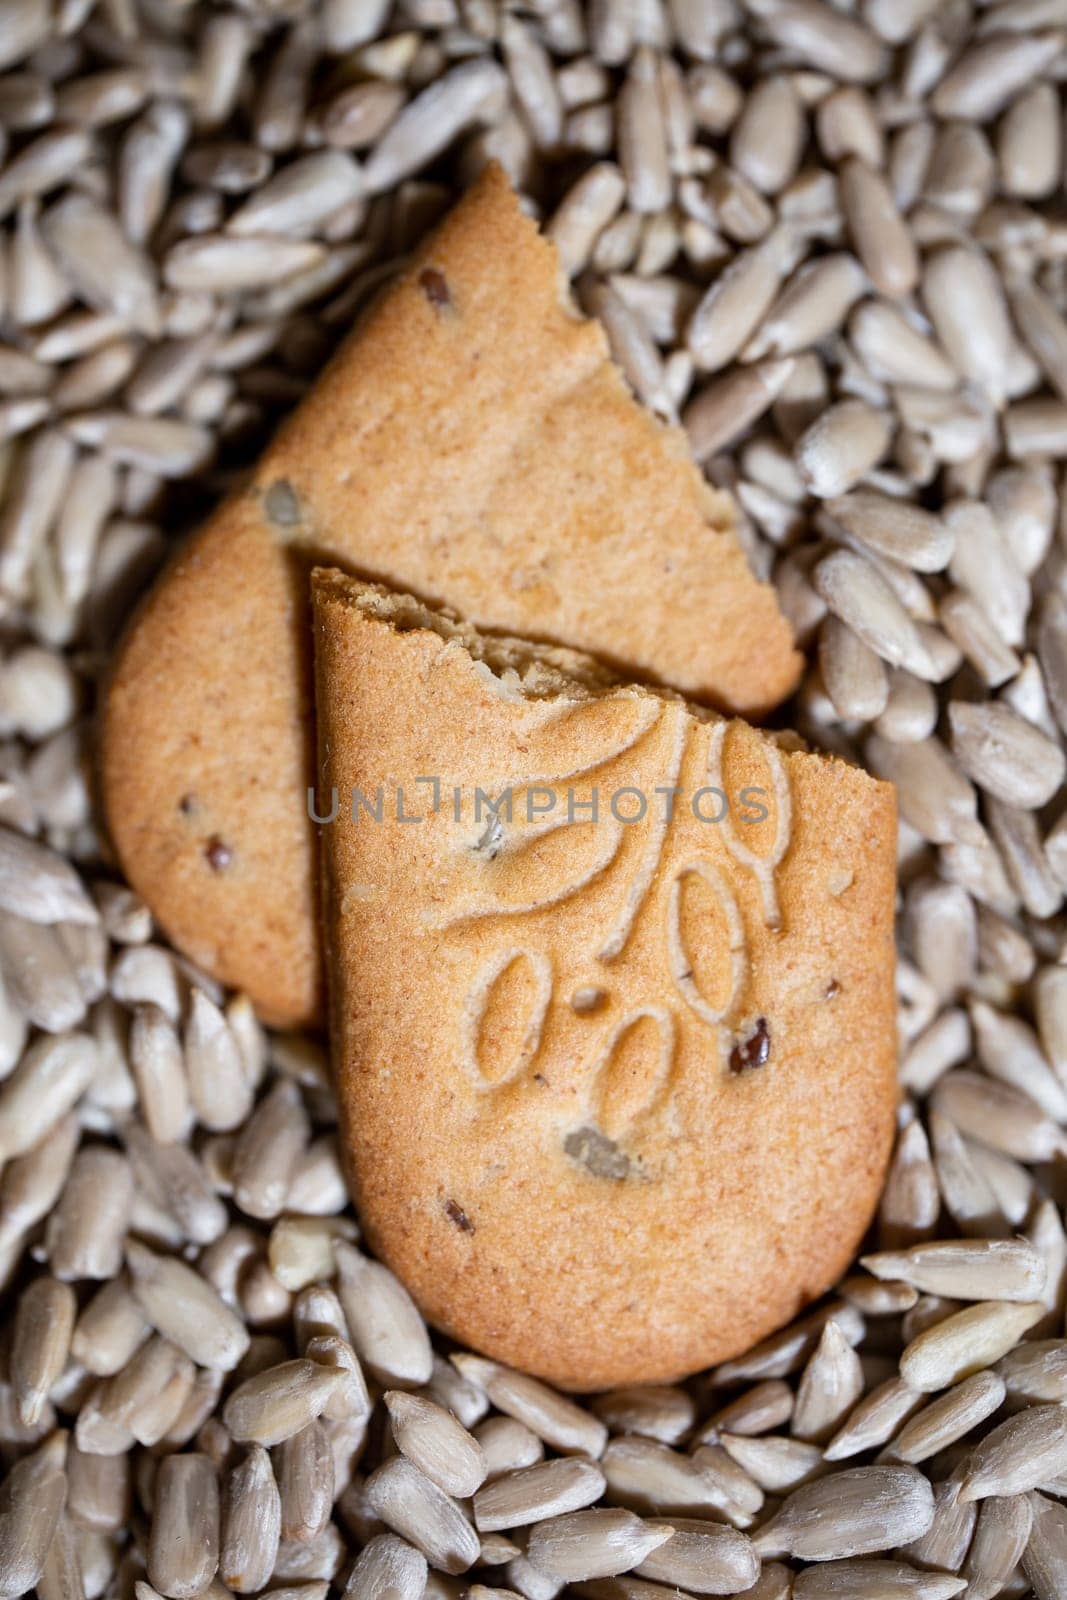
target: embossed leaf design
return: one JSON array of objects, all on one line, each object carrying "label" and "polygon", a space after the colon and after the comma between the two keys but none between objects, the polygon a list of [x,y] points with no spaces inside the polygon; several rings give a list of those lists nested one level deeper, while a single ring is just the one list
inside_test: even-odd
[{"label": "embossed leaf design", "polygon": [[526,914],[557,904],[580,892],[612,864],[620,848],[624,827],[612,819],[598,822],[557,820],[541,826],[518,828],[503,824],[491,855],[485,859],[480,881],[489,891],[487,897],[450,919],[456,921],[490,916]]},{"label": "embossed leaf design", "polygon": [[464,1018],[464,1051],[467,1068],[478,1087],[494,1088],[516,1079],[531,1066],[539,1048],[552,992],[552,972],[547,958],[542,953],[513,947],[495,958],[481,970],[467,1001]]},{"label": "embossed leaf design", "polygon": [[661,1007],[649,1006],[633,1010],[620,1019],[608,1036],[594,1075],[593,1093],[597,1125],[610,1139],[617,1139],[629,1130],[637,1120],[652,1109],[666,1087],[673,1066],[675,1042],[674,1022],[669,1013]]},{"label": "embossed leaf design", "polygon": [[732,1006],[743,983],[747,967],[747,950],[743,923],[734,897],[722,873],[711,863],[697,858],[679,869],[671,883],[667,911],[667,937],[668,957],[674,980],[689,1006],[707,1023],[717,1027]]},{"label": "embossed leaf design", "polygon": [[[723,791],[730,802],[721,823],[723,841],[735,859],[753,873],[760,887],[765,921],[769,927],[778,928],[782,924],[774,871],[787,851],[791,833],[791,791],[783,757],[773,741],[738,723],[719,722],[711,728],[707,769],[709,784]],[[758,816],[762,808],[767,813],[762,819]]]}]

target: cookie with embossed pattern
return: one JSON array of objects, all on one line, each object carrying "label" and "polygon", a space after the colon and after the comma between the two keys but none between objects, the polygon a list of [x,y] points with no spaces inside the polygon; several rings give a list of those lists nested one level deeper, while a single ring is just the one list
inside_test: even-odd
[{"label": "cookie with embossed pattern", "polygon": [[857,769],[654,691],[618,682],[585,656],[482,635],[407,598],[321,570],[313,577],[322,831],[334,1051],[351,1183],[368,1237],[439,1328],[491,1355],[576,1390],[675,1378],[742,1351],[829,1287],[847,1266],[875,1208],[890,1148],[895,1110],[893,958],[895,818],[893,790]]},{"label": "cookie with embossed pattern", "polygon": [[749,714],[767,710],[792,689],[800,663],[771,587],[755,581],[734,534],[731,501],[705,484],[679,431],[666,428],[634,401],[608,355],[604,333],[565,302],[556,253],[522,212],[504,176],[495,169],[486,173],[371,310],[260,461],[248,488],[225,504],[162,576],[118,650],[102,724],[101,785],[109,828],[122,865],[173,941],[221,980],[246,990],[267,1018],[284,1024],[312,1020],[319,1011],[322,974],[314,912],[312,833],[303,810],[312,722],[306,583],[309,562],[323,559],[456,607],[476,623],[589,649],[695,695]]}]

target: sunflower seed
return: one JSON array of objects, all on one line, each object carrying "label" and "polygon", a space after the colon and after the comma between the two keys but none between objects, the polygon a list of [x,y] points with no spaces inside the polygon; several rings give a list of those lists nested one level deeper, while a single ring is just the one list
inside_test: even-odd
[{"label": "sunflower seed", "polygon": [[429,1400],[393,1389],[384,1395],[397,1448],[447,1494],[460,1499],[474,1495],[484,1481],[486,1470],[484,1458],[477,1442],[450,1413]]},{"label": "sunflower seed", "polygon": [[717,1527],[703,1520],[682,1518],[673,1520],[674,1535],[646,1557],[637,1570],[641,1577],[695,1594],[730,1594],[751,1587],[760,1574],[760,1564],[749,1539],[733,1529]]},{"label": "sunflower seed", "polygon": [[829,1321],[800,1379],[792,1421],[792,1433],[798,1440],[823,1442],[832,1435],[863,1393],[864,1381],[860,1359],[835,1323]]},{"label": "sunflower seed", "polygon": [[914,1245],[906,1250],[888,1251],[862,1257],[860,1263],[881,1280],[899,1280],[912,1284],[924,1293],[966,1300],[998,1300],[1032,1302],[1040,1297],[1046,1281],[1046,1265],[1035,1250],[1021,1240],[978,1240],[944,1241]]},{"label": "sunflower seed", "polygon": [[318,1417],[346,1380],[342,1372],[303,1358],[281,1363],[246,1379],[231,1394],[222,1412],[224,1422],[235,1440],[261,1444],[269,1447],[280,1443]]},{"label": "sunflower seed", "polygon": [[147,1555],[147,1573],[157,1592],[171,1600],[186,1600],[200,1593],[214,1576],[218,1561],[219,1539],[219,1496],[216,1467],[204,1454],[169,1455],[161,1462],[155,1492],[156,1511],[153,1517]]},{"label": "sunflower seed", "polygon": [[819,1561],[873,1553],[905,1544],[923,1535],[931,1525],[935,1507],[929,1481],[910,1467],[870,1466],[845,1470],[795,1490],[754,1537],[754,1544],[762,1558],[792,1555],[804,1561]]},{"label": "sunflower seed", "polygon": [[1044,1313],[1044,1305],[1031,1303],[987,1302],[977,1304],[955,1313],[915,1337],[906,1347],[900,1359],[900,1373],[915,1390],[931,1394],[991,1365],[1002,1357]]},{"label": "sunflower seed", "polygon": [[967,1594],[978,1600],[991,1600],[1003,1590],[1026,1550],[1032,1523],[1031,1505],[1025,1495],[1009,1497],[988,1497],[982,1501],[972,1543],[961,1574],[968,1582]]},{"label": "sunflower seed", "polygon": [[175,1259],[158,1256],[133,1239],[126,1244],[126,1261],[131,1274],[133,1294],[151,1324],[199,1365],[230,1372],[237,1365],[248,1348],[248,1332],[210,1284],[194,1269]]},{"label": "sunflower seed", "polygon": [[831,1461],[846,1459],[867,1450],[881,1446],[894,1436],[900,1424],[917,1411],[923,1399],[902,1377],[892,1377],[874,1389],[857,1404],[845,1424],[832,1438],[824,1451],[824,1460]]},{"label": "sunflower seed", "polygon": [[448,1573],[464,1572],[477,1561],[480,1549],[478,1537],[459,1505],[433,1483],[412,1463],[400,1456],[379,1467],[367,1481],[367,1495],[372,1508],[385,1524],[421,1551],[432,1565]]},{"label": "sunflower seed", "polygon": [[538,1380],[477,1356],[460,1353],[452,1358],[457,1369],[464,1378],[482,1388],[497,1409],[523,1423],[548,1445],[562,1454],[586,1454],[595,1459],[602,1455],[608,1436],[606,1427],[573,1402],[566,1399]]},{"label": "sunflower seed", "polygon": [[480,1487],[474,1495],[473,1506],[475,1525],[481,1533],[515,1528],[590,1506],[600,1497],[606,1486],[605,1474],[594,1463],[578,1459],[545,1461],[507,1472]]},{"label": "sunflower seed", "polygon": [[430,1380],[433,1358],[425,1326],[406,1290],[386,1267],[367,1258],[352,1246],[337,1240],[334,1246],[339,1275],[339,1292],[352,1336],[353,1344],[363,1362],[382,1383],[421,1385]]},{"label": "sunflower seed", "polygon": [[638,1566],[673,1536],[673,1529],[666,1524],[644,1521],[626,1510],[602,1508],[572,1512],[537,1523],[531,1531],[527,1545],[527,1559],[544,1573],[569,1583],[626,1572]]},{"label": "sunflower seed", "polygon": [[930,1404],[908,1422],[892,1444],[893,1458],[912,1464],[925,1460],[964,1436],[998,1409],[1005,1398],[1005,1387],[1002,1379],[990,1372],[980,1372],[967,1379]]},{"label": "sunflower seed", "polygon": [[425,1556],[410,1544],[392,1534],[380,1534],[373,1538],[363,1547],[354,1564],[345,1589],[346,1600],[421,1600],[426,1585],[428,1568]]}]

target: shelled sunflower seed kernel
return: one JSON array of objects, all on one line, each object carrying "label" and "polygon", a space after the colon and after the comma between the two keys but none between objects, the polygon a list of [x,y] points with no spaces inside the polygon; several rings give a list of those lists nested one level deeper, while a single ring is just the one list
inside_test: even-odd
[{"label": "shelled sunflower seed kernel", "polygon": [[[1067,1258],[1062,1160],[1067,1151],[1067,530],[1060,459],[1067,451],[1067,245],[1062,214],[1067,5],[1052,0],[337,0],[174,6],[155,0],[11,0],[0,17],[0,1239],[7,1316],[0,1373],[0,1594],[151,1600],[270,1591],[278,1600],[476,1595],[552,1600],[571,1582],[594,1600],[743,1592],[758,1600],[834,1596],[1061,1600],[1067,1589]],[[647,405],[684,426],[708,479],[734,490],[749,560],[776,583],[810,666],[789,716],[807,738],[895,780],[901,805],[900,1138],[875,1230],[835,1298],[710,1375],[578,1401],[480,1357],[437,1351],[402,1285],[364,1253],[346,1201],[325,1063],[313,1041],[265,1036],[247,1008],[167,950],[138,901],[104,864],[84,768],[93,696],[121,619],[180,531],[232,483],[348,324],[475,171],[501,161],[555,241],[579,303],[602,318],[620,367]]]}]

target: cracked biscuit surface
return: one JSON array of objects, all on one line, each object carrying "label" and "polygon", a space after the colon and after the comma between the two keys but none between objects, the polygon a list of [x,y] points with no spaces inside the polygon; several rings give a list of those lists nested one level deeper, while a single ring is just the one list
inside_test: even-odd
[{"label": "cracked biscuit surface", "polygon": [[410,599],[325,571],[313,576],[319,755],[317,791],[322,825],[334,1056],[352,1191],[371,1245],[404,1280],[431,1322],[484,1352],[574,1390],[673,1379],[743,1351],[831,1285],[846,1266],[874,1211],[891,1143],[896,1099],[892,938],[896,815],[892,789],[851,767],[655,691],[619,682],[582,656],[482,635]]},{"label": "cracked biscuit surface", "polygon": [[753,578],[734,533],[730,499],[708,487],[688,456],[685,438],[638,406],[609,358],[603,330],[564,303],[557,254],[523,213],[503,174],[491,168],[422,247],[410,267],[375,303],[263,456],[248,488],[225,503],[168,567],[119,645],[101,723],[100,779],[108,826],[123,869],[174,942],[214,976],[247,992],[268,1021],[298,1025],[320,1015],[323,977],[315,917],[313,836],[304,808],[312,738],[307,569],[321,559],[452,606],[477,624],[580,647],[729,709],[756,714],[778,703],[794,685],[801,664],[771,588]]}]

